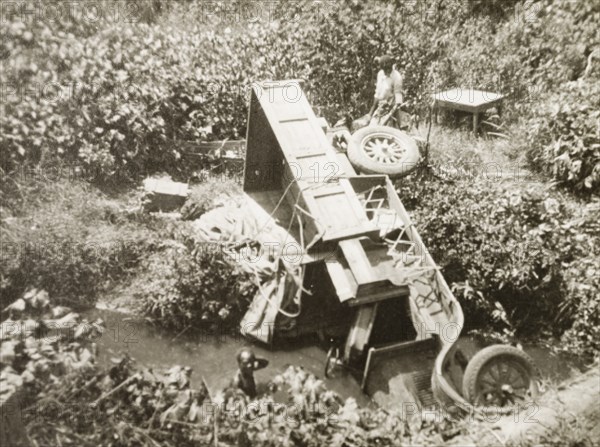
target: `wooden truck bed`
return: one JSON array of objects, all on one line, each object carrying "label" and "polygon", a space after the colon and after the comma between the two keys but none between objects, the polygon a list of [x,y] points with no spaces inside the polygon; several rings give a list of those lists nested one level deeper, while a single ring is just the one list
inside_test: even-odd
[{"label": "wooden truck bed", "polygon": [[[347,335],[343,351],[345,362],[359,362],[366,366],[363,377],[363,386],[369,391],[370,367],[382,368],[393,376],[393,364],[384,360],[397,351],[396,361],[402,352],[424,349],[429,353],[433,345],[438,353],[414,368],[416,388],[423,387],[423,377],[432,373],[436,391],[441,390],[454,401],[463,399],[444,375],[447,359],[451,357],[454,342],[441,333],[450,324],[462,329],[463,317],[461,309],[419,236],[388,177],[383,175],[357,176],[343,153],[336,152],[326,135],[302,91],[299,81],[280,81],[256,85],[251,95],[248,125],[246,157],[243,187],[249,202],[253,204],[255,214],[266,221],[273,220],[288,231],[290,241],[302,248],[302,256],[291,263],[302,272],[303,284],[299,302],[316,306],[340,315],[345,308],[342,327],[346,324]],[[390,344],[384,332],[378,331],[377,324],[391,325],[389,333],[408,338]],[[319,276],[319,266],[324,267],[325,278]],[[304,316],[312,314],[304,308]],[[389,315],[398,315],[396,322]],[[337,304],[330,306],[332,297]]]}]

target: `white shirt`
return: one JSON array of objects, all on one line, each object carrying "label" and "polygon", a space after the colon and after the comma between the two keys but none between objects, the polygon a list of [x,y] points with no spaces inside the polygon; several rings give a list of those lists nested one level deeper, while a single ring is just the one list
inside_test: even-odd
[{"label": "white shirt", "polygon": [[396,104],[401,104],[402,100],[402,78],[397,70],[393,69],[389,76],[386,76],[383,70],[380,70],[377,76],[377,79],[375,93],[375,99],[380,100],[388,100],[394,97]]}]

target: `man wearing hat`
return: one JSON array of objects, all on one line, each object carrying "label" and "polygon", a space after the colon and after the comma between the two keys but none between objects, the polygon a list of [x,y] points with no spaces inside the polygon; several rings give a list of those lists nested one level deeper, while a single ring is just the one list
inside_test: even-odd
[{"label": "man wearing hat", "polygon": [[403,103],[402,86],[402,78],[400,74],[394,67],[393,58],[387,54],[377,59],[380,69],[377,76],[376,86],[373,104],[367,117],[370,125],[385,124],[380,121],[387,115],[394,116],[397,121],[397,127],[401,128],[401,112],[400,107]]}]

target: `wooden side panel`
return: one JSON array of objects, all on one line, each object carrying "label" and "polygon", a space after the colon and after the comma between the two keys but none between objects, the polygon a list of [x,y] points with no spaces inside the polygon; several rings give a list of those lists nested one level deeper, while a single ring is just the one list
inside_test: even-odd
[{"label": "wooden side panel", "polygon": [[248,122],[247,137],[246,160],[244,170],[243,190],[246,192],[275,190],[280,188],[282,174],[283,156],[279,143],[270,125],[266,115],[254,90],[251,94]]},{"label": "wooden side panel", "polygon": [[337,185],[329,185],[320,189],[305,191],[304,196],[308,206],[317,221],[325,229],[325,233],[323,237],[323,241],[340,240],[363,234],[374,235],[378,234],[378,230],[369,222],[364,211],[359,203],[353,203],[356,197],[348,195],[347,191],[343,188]]},{"label": "wooden side panel", "polygon": [[329,161],[326,152],[314,152],[297,156],[296,161],[293,165],[293,167],[296,171],[297,179],[310,183],[322,183],[327,180],[332,171],[323,168],[328,165]]}]

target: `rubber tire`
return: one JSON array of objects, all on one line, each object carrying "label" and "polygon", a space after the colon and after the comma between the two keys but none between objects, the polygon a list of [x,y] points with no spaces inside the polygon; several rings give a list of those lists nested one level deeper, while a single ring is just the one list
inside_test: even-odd
[{"label": "rubber tire", "polygon": [[[391,178],[397,178],[407,175],[416,169],[420,158],[419,150],[416,142],[406,133],[394,128],[386,126],[370,126],[357,130],[352,136],[352,144],[348,144],[348,157],[353,166],[361,173],[368,174],[383,174],[387,175]],[[367,156],[361,144],[364,139],[370,135],[376,133],[385,133],[400,140],[406,151],[402,159],[397,164],[389,165],[378,162]]]},{"label": "rubber tire", "polygon": [[530,386],[529,391],[532,392],[532,398],[536,397],[539,391],[536,380],[537,375],[537,371],[533,361],[530,356],[521,350],[512,346],[499,344],[489,346],[477,352],[469,362],[465,370],[463,378],[463,396],[472,404],[477,391],[477,381],[480,371],[489,361],[498,356],[507,356],[512,357],[526,369],[530,377]]}]

